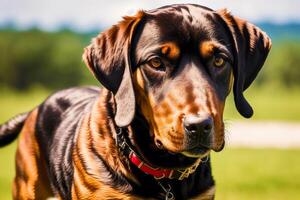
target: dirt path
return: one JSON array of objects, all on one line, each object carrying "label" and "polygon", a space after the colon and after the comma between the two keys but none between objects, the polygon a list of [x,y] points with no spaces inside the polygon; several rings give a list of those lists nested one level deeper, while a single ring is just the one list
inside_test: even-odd
[{"label": "dirt path", "polygon": [[249,122],[234,121],[226,124],[227,129],[226,136],[227,146],[232,147],[249,147],[262,148],[266,147],[283,148],[300,148],[300,123],[273,122],[272,121],[262,122],[253,121]]}]

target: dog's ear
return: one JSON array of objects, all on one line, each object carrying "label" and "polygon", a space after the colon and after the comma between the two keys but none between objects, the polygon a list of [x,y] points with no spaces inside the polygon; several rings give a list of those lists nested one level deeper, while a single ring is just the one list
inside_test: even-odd
[{"label": "dog's ear", "polygon": [[235,104],[237,109],[242,116],[249,118],[253,115],[253,110],[243,95],[243,91],[247,89],[254,80],[262,67],[270,50],[271,46],[271,41],[269,37],[262,31],[257,27],[250,23],[237,17],[233,16],[225,9],[216,12],[220,15],[228,29],[232,38],[233,46],[235,57],[233,69],[234,77],[234,84],[233,88]]},{"label": "dog's ear", "polygon": [[82,58],[90,70],[105,88],[111,91],[114,95],[116,106],[115,123],[116,121],[117,126],[122,127],[126,126],[131,123],[135,113],[135,96],[132,81],[132,74],[130,54],[131,48],[131,41],[135,31],[140,22],[145,14],[141,11],[134,16],[127,16],[122,19],[124,20],[113,26],[113,27],[97,36],[88,47],[86,47]]}]

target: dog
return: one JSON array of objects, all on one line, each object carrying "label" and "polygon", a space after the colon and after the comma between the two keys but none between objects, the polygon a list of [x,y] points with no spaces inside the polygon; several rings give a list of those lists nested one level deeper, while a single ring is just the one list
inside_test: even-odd
[{"label": "dog", "polygon": [[4,146],[14,140],[20,133],[16,157],[16,174],[13,186],[13,199],[46,199],[50,197],[67,200],[86,199],[215,199],[215,184],[212,175],[209,155],[211,150],[218,152],[225,146],[224,133],[223,112],[226,99],[232,88],[237,111],[246,118],[252,117],[253,111],[243,94],[253,81],[262,67],[271,47],[271,41],[265,33],[251,23],[234,16],[225,9],[216,11],[203,6],[191,4],[176,4],[148,11],[139,11],[136,15],[124,17],[122,21],[95,37],[90,45],[85,48],[83,55],[84,63],[104,87],[78,87],[59,91],[49,97],[40,105],[31,111],[17,116],[0,126],[0,145]]}]

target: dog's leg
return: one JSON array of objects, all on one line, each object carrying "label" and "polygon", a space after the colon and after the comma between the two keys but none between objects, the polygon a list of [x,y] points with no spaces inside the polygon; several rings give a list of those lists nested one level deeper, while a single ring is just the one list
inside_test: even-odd
[{"label": "dog's leg", "polygon": [[16,174],[13,185],[13,198],[25,200],[30,199],[46,199],[49,197],[54,196],[51,191],[50,185],[48,179],[47,173],[45,167],[45,162],[40,152],[38,143],[36,139],[35,132],[35,127],[37,115],[37,110],[34,110],[27,119],[23,128],[21,132],[18,146],[16,154]]}]

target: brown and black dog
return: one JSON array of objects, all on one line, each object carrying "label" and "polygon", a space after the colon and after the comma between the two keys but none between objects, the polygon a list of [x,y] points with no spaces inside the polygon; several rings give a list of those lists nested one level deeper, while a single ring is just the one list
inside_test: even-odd
[{"label": "brown and black dog", "polygon": [[0,145],[3,146],[14,140],[20,131],[19,143],[16,155],[16,175],[13,188],[13,199],[46,199],[50,197],[67,200],[72,199],[214,199],[214,182],[211,171],[209,155],[210,150],[221,151],[224,146],[224,124],[222,119],[225,101],[232,87],[237,110],[245,117],[251,117],[253,110],[242,94],[253,81],[264,63],[271,46],[271,42],[267,35],[252,24],[233,16],[225,10],[215,11],[199,5],[186,4],[166,6],[150,11],[140,11],[134,16],[126,17],[119,23],[96,37],[84,52],[83,58],[86,64],[105,88],[90,87],[74,88],[59,91],[51,96],[31,112],[19,115],[0,127]]}]

